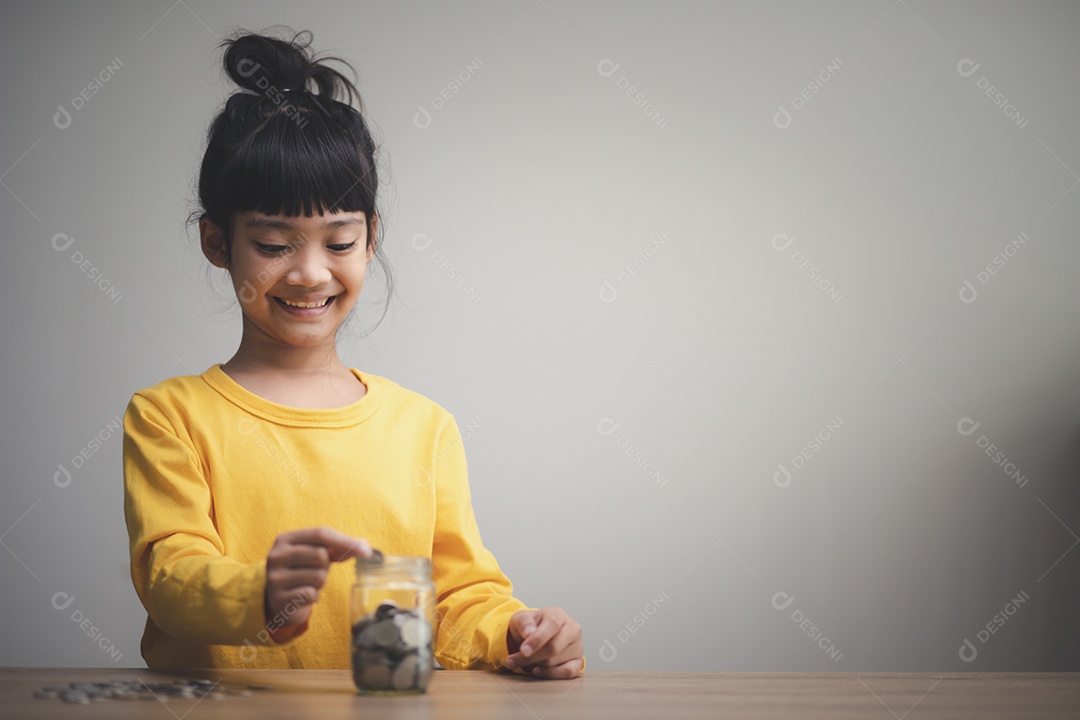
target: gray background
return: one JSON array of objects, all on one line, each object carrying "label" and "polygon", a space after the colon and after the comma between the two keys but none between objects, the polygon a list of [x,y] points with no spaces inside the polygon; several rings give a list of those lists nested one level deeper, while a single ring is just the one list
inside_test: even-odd
[{"label": "gray background", "polygon": [[[386,252],[398,284],[389,316],[371,332],[387,292],[382,272],[370,278],[342,352],[347,362],[423,393],[455,414],[466,440],[474,502],[484,539],[528,605],[560,605],[582,623],[589,670],[1080,670],[1080,497],[1080,300],[1077,290],[1080,148],[1077,143],[1080,5],[1061,2],[641,3],[550,0],[480,3],[166,2],[5,4],[0,21],[4,131],[0,155],[3,499],[0,515],[0,664],[137,666],[144,613],[128,578],[118,423],[131,393],[172,375],[200,372],[234,352],[241,324],[229,284],[199,254],[196,227],[186,228],[207,125],[231,90],[215,46],[234,26],[260,31],[278,22],[314,31],[315,50],[352,61],[382,158]],[[966,639],[978,654],[970,663],[959,657]]]}]

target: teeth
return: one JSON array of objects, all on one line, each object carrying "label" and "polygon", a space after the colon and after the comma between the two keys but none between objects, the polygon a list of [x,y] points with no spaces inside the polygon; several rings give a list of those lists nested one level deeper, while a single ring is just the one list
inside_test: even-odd
[{"label": "teeth", "polygon": [[287,305],[299,308],[316,308],[324,306],[332,299],[329,297],[320,302],[303,302],[291,301],[281,298],[282,302]]}]

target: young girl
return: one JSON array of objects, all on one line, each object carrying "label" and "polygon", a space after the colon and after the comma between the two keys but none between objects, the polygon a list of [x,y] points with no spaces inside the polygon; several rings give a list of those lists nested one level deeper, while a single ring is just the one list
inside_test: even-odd
[{"label": "young girl", "polygon": [[174,377],[133,395],[124,418],[125,515],[129,532],[132,581],[148,615],[140,649],[150,668],[349,668],[349,595],[354,574],[332,563],[371,555],[373,546],[387,553],[430,557],[436,590],[435,658],[445,669],[507,669],[544,678],[572,678],[585,669],[580,626],[561,607],[529,608],[512,595],[512,585],[482,542],[472,508],[464,449],[455,417],[437,403],[386,378],[345,366],[336,351],[336,332],[357,303],[368,265],[381,245],[377,238],[375,147],[361,113],[350,105],[359,92],[343,75],[308,56],[307,44],[239,32],[222,44],[227,74],[246,91],[233,94],[211,125],[199,179],[201,247],[209,262],[228,271],[242,310],[242,334],[236,354],[199,375]]}]

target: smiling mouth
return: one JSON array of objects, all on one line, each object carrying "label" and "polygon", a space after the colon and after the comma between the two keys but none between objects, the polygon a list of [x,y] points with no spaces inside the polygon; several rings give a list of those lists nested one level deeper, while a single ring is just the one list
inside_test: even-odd
[{"label": "smiling mouth", "polygon": [[325,307],[335,300],[337,295],[327,297],[320,301],[309,302],[286,300],[280,297],[274,296],[274,300],[286,307],[301,309],[315,309]]}]

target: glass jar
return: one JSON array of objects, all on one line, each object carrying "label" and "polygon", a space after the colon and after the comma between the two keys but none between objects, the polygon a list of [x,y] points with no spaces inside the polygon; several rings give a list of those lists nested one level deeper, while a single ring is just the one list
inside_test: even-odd
[{"label": "glass jar", "polygon": [[425,693],[434,668],[433,635],[435,604],[435,586],[432,580],[430,559],[426,557],[383,555],[379,558],[356,558],[356,581],[352,588],[351,607],[351,651],[354,682],[359,693],[386,695]]}]

